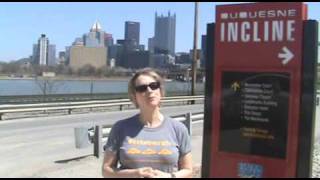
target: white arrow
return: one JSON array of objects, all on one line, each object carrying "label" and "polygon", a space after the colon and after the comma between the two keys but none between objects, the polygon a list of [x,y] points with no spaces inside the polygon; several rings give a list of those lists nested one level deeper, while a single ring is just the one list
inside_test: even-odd
[{"label": "white arrow", "polygon": [[278,58],[283,59],[282,62],[283,65],[286,65],[294,56],[294,55],[285,45],[282,49],[282,54],[281,51],[278,55]]}]

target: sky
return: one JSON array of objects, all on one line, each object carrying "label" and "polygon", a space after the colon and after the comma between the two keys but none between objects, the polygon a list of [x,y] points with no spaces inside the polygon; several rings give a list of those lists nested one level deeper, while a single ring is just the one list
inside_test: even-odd
[{"label": "sky", "polygon": [[[75,38],[80,37],[84,34],[89,32],[95,21],[99,21],[104,31],[113,35],[114,41],[120,39],[124,39],[124,31],[125,21],[133,21],[140,22],[140,44],[144,44],[147,49],[148,43],[148,38],[154,37],[155,12],[167,16],[169,11],[176,14],[176,52],[188,52],[193,46],[194,16],[194,2],[44,2],[40,3],[36,2],[0,2],[0,61],[5,62],[22,58],[29,57],[32,53],[33,44],[36,44],[41,34],[45,34],[49,38],[50,44],[56,44],[56,57],[60,51],[65,51],[65,47],[71,45]],[[198,47],[201,47],[201,35],[206,34],[206,25],[215,21],[215,6],[222,4],[231,4],[235,2],[199,2],[198,37]],[[320,3],[316,2],[308,2],[308,9],[309,19],[320,20]]]}]

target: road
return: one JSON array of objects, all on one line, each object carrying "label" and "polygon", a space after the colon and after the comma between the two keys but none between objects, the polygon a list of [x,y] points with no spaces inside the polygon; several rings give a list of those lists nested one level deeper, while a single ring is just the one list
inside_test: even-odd
[{"label": "road", "polygon": [[[0,142],[1,146],[0,151],[0,159],[1,163],[0,170],[0,177],[101,177],[101,159],[96,159],[93,155],[93,145],[83,149],[75,149],[74,127],[88,127],[97,124],[112,124],[118,120],[137,114],[138,110],[126,110],[128,111],[79,114],[67,115],[51,117],[30,118],[4,121],[0,122]],[[201,164],[202,136],[202,123],[198,123],[193,128],[192,146],[195,150],[193,154],[195,164]],[[203,104],[198,105],[162,107],[162,112],[167,115],[175,115],[190,112],[196,112],[203,111]]]}]

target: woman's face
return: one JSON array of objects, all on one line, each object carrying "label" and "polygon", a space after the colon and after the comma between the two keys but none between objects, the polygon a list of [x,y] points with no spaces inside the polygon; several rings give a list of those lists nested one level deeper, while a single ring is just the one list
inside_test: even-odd
[{"label": "woman's face", "polygon": [[150,107],[154,108],[159,107],[161,98],[160,83],[156,81],[153,77],[146,75],[141,75],[136,79],[135,83],[135,87],[137,87],[135,95],[136,97],[136,101],[140,108],[146,108],[146,107],[150,108]]}]

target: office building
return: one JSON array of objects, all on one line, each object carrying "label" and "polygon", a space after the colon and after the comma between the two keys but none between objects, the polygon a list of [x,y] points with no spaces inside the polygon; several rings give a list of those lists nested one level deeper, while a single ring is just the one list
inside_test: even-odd
[{"label": "office building", "polygon": [[105,35],[107,35],[107,39],[111,37],[103,31],[99,22],[95,22],[91,29],[89,33],[83,35],[83,38],[77,38],[71,47],[70,50],[66,51],[66,55],[68,55],[69,56],[68,63],[70,67],[74,70],[78,70],[83,67],[87,65],[89,65],[96,68],[96,69],[101,68],[107,65],[107,60],[108,50],[106,45],[105,47],[106,40]]},{"label": "office building", "polygon": [[125,51],[138,51],[140,47],[139,46],[134,39],[119,39],[118,41],[117,39],[117,44],[121,45],[123,46]]},{"label": "office building", "polygon": [[140,42],[140,24],[139,22],[127,21],[125,23],[125,40],[131,40],[135,41],[138,46]]},{"label": "office building", "polygon": [[154,53],[154,38],[152,37],[153,38],[148,38],[148,50],[150,53]]},{"label": "office building", "polygon": [[42,66],[55,65],[56,59],[56,50],[55,45],[51,44],[49,44],[49,40],[46,36],[45,34],[41,34],[41,36],[38,41],[38,44],[34,44],[33,47],[33,63]]},{"label": "office building", "polygon": [[56,55],[56,46],[51,44],[49,44],[48,49],[48,64],[49,66],[53,66],[57,64]]},{"label": "office building", "polygon": [[70,64],[70,51],[72,46],[66,46],[65,49],[65,53],[66,51],[65,56],[65,61],[66,59],[65,64],[68,65]]},{"label": "office building", "polygon": [[101,26],[99,22],[95,22],[91,29],[89,30],[91,31],[83,36],[84,42],[84,46],[89,47],[105,47],[105,37],[104,39],[105,32],[103,31],[102,30]]},{"label": "office building", "polygon": [[144,67],[149,67],[150,59],[150,55],[149,51],[134,51],[130,52],[126,52],[128,53],[126,55],[128,59],[127,63],[126,68],[137,69],[146,68]]},{"label": "office building", "polygon": [[123,61],[122,63],[123,57],[124,49],[123,45],[119,44],[116,44],[114,45],[110,47],[109,46],[108,53],[109,53],[110,51],[110,55],[108,54],[108,60],[114,59],[115,63],[115,66],[123,66]]},{"label": "office building", "polygon": [[38,44],[33,44],[33,48],[32,59],[31,63],[32,61],[32,64],[38,64],[39,60],[38,59]]},{"label": "office building", "polygon": [[66,64],[66,52],[64,51],[60,51],[62,52],[59,52],[58,60],[58,64],[62,65]]},{"label": "office building", "polygon": [[169,66],[174,64],[175,58],[175,57],[168,54],[151,54],[150,61],[150,63],[149,63],[151,67],[156,68],[167,68]]},{"label": "office building", "polygon": [[114,40],[112,34],[106,33],[104,35],[104,45],[105,47],[109,47],[113,45],[114,44]]},{"label": "office building", "polygon": [[89,65],[96,68],[97,69],[103,67],[105,67],[107,65],[106,56],[107,58],[107,53],[106,48],[102,47],[86,47],[76,46],[72,46],[70,50],[70,60],[69,64],[72,69],[74,70],[78,70],[83,67],[87,65]]},{"label": "office building", "polygon": [[171,16],[169,11],[167,17],[166,17],[162,15],[160,17],[156,12],[155,17],[155,26],[154,45],[154,53],[159,54],[169,54],[173,56],[174,56],[175,52],[175,42],[176,22],[176,15]]},{"label": "office building", "polygon": [[44,34],[42,34],[38,41],[38,51],[39,57],[38,55],[39,59],[39,65],[48,65],[48,50],[49,42],[48,38],[46,38]]},{"label": "office building", "polygon": [[192,58],[191,60],[189,53],[185,53],[183,52],[181,53],[176,53],[175,59],[175,63],[178,64],[186,64],[191,65],[192,61],[191,62]]}]

